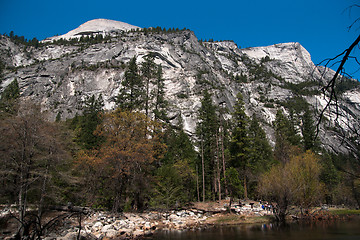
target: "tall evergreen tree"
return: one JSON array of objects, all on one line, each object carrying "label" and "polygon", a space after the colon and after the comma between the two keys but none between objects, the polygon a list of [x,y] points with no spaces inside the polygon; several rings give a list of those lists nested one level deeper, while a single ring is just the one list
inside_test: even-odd
[{"label": "tall evergreen tree", "polygon": [[199,145],[201,153],[201,165],[200,169],[202,170],[202,189],[203,191],[202,196],[204,202],[207,195],[211,197],[211,193],[215,186],[213,179],[214,173],[214,164],[217,138],[218,124],[216,112],[216,107],[213,105],[210,93],[206,90],[201,101],[201,106],[199,110],[199,122],[197,126],[196,131],[197,137],[199,141]]},{"label": "tall evergreen tree", "polygon": [[233,167],[239,169],[243,176],[244,192],[245,198],[247,198],[247,177],[249,169],[249,161],[248,157],[249,149],[248,141],[249,142],[247,126],[248,127],[249,120],[246,114],[242,95],[238,92],[236,103],[234,107],[233,118],[233,125],[231,142],[230,144],[231,162],[230,162]]},{"label": "tall evergreen tree", "polygon": [[273,154],[272,149],[267,139],[265,131],[263,130],[254,114],[251,119],[248,132],[249,146],[249,150],[248,157],[250,173],[249,178],[249,183],[251,180],[250,188],[249,192],[255,189],[257,185],[259,175],[265,172],[270,169],[270,168],[274,162]]},{"label": "tall evergreen tree", "polygon": [[183,130],[183,126],[181,124],[175,128],[168,128],[164,136],[165,141],[167,148],[167,150],[156,173],[157,180],[154,188],[153,203],[155,205],[165,205],[168,207],[173,206],[176,204],[186,203],[195,200],[197,190],[196,183],[198,179],[196,175],[195,166],[197,159],[197,154],[191,141],[188,135]]},{"label": "tall evergreen tree", "polygon": [[181,122],[176,128],[177,129],[168,128],[164,138],[165,138],[165,142],[167,146],[167,151],[163,159],[163,164],[173,164],[177,161],[182,160],[187,160],[194,168],[197,158],[197,154],[191,141],[188,135],[184,132],[183,127]]},{"label": "tall evergreen tree", "polygon": [[274,120],[275,137],[276,141],[274,154],[276,159],[277,160],[283,163],[285,163],[289,161],[291,155],[292,147],[293,146],[297,146],[299,142],[299,137],[294,129],[295,129],[294,125],[292,123],[283,113],[281,109],[280,108],[277,112],[275,122]]},{"label": "tall evergreen tree", "polygon": [[143,83],[141,79],[136,61],[135,55],[129,62],[128,68],[125,72],[125,78],[122,83],[123,87],[120,92],[116,99],[117,105],[122,109],[131,111],[136,110],[143,110],[144,98],[145,92]]},{"label": "tall evergreen tree", "polygon": [[167,121],[167,116],[166,112],[168,104],[168,103],[165,98],[165,85],[163,77],[162,69],[161,65],[157,65],[157,70],[156,77],[153,82],[154,87],[152,91],[152,97],[154,100],[153,112],[155,120],[158,120]]},{"label": "tall evergreen tree", "polygon": [[101,138],[94,133],[97,127],[101,122],[101,118],[100,114],[104,111],[103,110],[104,103],[101,95],[96,99],[94,95],[90,96],[92,97],[87,97],[83,104],[83,114],[80,118],[78,125],[77,136],[77,141],[80,146],[85,149],[90,149],[95,148],[99,146],[101,142]]},{"label": "tall evergreen tree", "polygon": [[[267,139],[266,134],[262,127],[260,125],[255,114],[254,114],[251,119],[249,129],[249,140],[251,145],[252,155],[252,159],[249,161],[253,162],[253,165],[261,172],[263,172],[269,169],[269,164],[271,164],[273,159],[272,150],[270,145]],[[260,164],[261,166],[258,165]]]},{"label": "tall evergreen tree", "polygon": [[221,163],[222,173],[222,177],[221,181],[223,184],[225,188],[224,189],[225,196],[229,195],[228,194],[227,184],[226,173],[228,163],[229,155],[229,150],[228,152],[230,140],[231,121],[226,119],[225,118],[225,113],[228,113],[228,109],[224,106],[221,104],[219,108],[219,152],[221,156]]},{"label": "tall evergreen tree", "polygon": [[150,53],[144,57],[144,61],[141,66],[141,70],[142,76],[144,80],[145,84],[144,83],[145,91],[145,95],[144,99],[145,105],[145,113],[148,117],[149,116],[150,100],[151,102],[150,87],[151,79],[153,79],[156,74],[156,65],[154,62],[154,57],[152,53]]},{"label": "tall evergreen tree", "polygon": [[307,107],[302,117],[302,123],[301,130],[303,138],[302,140],[303,144],[304,150],[310,150],[314,151],[316,150],[318,146],[318,142],[316,138],[316,127],[314,123],[310,109]]},{"label": "tall evergreen tree", "polygon": [[300,122],[300,120],[299,118],[293,109],[290,109],[290,111],[288,119],[289,123],[287,132],[288,132],[287,136],[290,143],[295,146],[300,146],[301,144],[301,137],[298,130],[295,126],[299,126]]}]

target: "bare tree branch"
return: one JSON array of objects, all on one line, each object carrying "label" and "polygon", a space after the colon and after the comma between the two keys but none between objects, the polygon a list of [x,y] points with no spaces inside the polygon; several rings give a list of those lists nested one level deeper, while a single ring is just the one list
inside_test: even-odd
[{"label": "bare tree branch", "polygon": [[[356,4],[354,4],[344,10],[345,11],[349,11],[349,15],[351,15],[351,10],[355,7],[360,8],[360,5]],[[360,18],[358,18],[348,27],[348,31],[350,31],[353,26],[358,22],[360,21]]]},{"label": "bare tree branch", "polygon": [[336,81],[339,75],[344,72],[344,66],[350,55],[350,54],[355,47],[359,44],[360,40],[360,34],[355,41],[351,44],[349,48],[344,51],[340,54],[333,58],[322,61],[323,62],[327,61],[326,62],[325,67],[332,61],[333,61],[343,56],[341,60],[340,64],[331,80],[321,89],[325,96],[326,92],[330,93],[329,98],[326,105],[322,110],[319,116],[318,122],[317,125],[316,137],[318,136],[320,128],[320,124],[323,118],[325,112],[330,106],[333,101],[335,101],[335,105],[337,109],[337,114],[338,112],[336,91],[335,93],[335,87]]}]

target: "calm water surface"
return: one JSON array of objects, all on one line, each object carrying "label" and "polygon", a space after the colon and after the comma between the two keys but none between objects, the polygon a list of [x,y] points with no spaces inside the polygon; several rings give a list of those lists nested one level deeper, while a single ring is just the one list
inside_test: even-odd
[{"label": "calm water surface", "polygon": [[251,240],[259,239],[270,240],[321,240],[360,240],[360,220],[352,220],[352,221],[325,222],[314,224],[303,224],[295,223],[289,224],[284,227],[281,227],[275,224],[257,224],[233,226],[226,226],[209,228],[204,230],[190,231],[165,231],[159,232],[147,239],[164,239],[209,240],[230,240],[234,239]]}]

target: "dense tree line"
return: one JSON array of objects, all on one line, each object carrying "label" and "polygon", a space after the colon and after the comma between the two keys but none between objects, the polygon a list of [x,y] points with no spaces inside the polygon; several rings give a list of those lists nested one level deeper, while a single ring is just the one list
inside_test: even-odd
[{"label": "dense tree line", "polygon": [[[61,45],[78,45],[76,44],[82,45],[87,44],[91,45],[92,44],[96,44],[105,42],[110,41],[112,37],[110,35],[106,35],[104,36],[101,34],[90,34],[88,35],[81,35],[81,37],[74,38],[68,39],[61,38],[57,40],[53,40],[51,43],[52,44]],[[43,43],[46,44],[50,44],[50,43]]]},{"label": "dense tree line", "polygon": [[17,203],[22,235],[25,234],[26,208],[29,204],[35,204],[40,212],[50,204],[63,204],[67,202],[115,211],[140,211],[151,208],[171,208],[181,206],[193,201],[215,201],[230,197],[231,201],[246,198],[267,200],[276,203],[276,215],[280,221],[285,218],[290,204],[298,205],[304,212],[309,208],[324,202],[338,204],[359,205],[360,199],[360,165],[357,158],[349,156],[338,156],[326,152],[319,147],[311,109],[308,105],[287,111],[279,107],[273,126],[275,133],[275,148],[271,148],[261,124],[255,115],[247,116],[242,94],[238,93],[231,119],[226,118],[226,107],[215,105],[210,92],[204,90],[198,114],[196,132],[192,139],[183,130],[181,112],[177,118],[177,126],[171,125],[167,116],[168,104],[164,96],[165,89],[161,66],[155,64],[155,56],[149,53],[139,65],[136,56],[127,64],[121,90],[116,98],[117,110],[105,112],[102,95],[85,97],[82,103],[82,114],[62,122],[60,113],[53,124],[46,121],[39,108],[20,101],[19,83],[15,80],[2,91],[0,103],[0,163],[1,204]]},{"label": "dense tree line", "polygon": [[12,30],[9,34],[9,35],[4,34],[4,36],[5,36],[9,37],[12,41],[18,44],[21,44],[27,46],[32,46],[36,48],[40,46],[40,43],[38,39],[37,38],[29,39],[29,40],[22,36],[15,35],[13,31]]}]

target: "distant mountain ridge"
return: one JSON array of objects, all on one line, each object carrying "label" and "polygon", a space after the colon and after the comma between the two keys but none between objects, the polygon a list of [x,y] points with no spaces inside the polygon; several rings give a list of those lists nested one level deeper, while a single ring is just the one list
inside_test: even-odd
[{"label": "distant mountain ridge", "polygon": [[[270,141],[274,145],[274,131],[272,123],[279,107],[289,114],[291,108],[296,108],[302,99],[308,103],[316,115],[324,107],[328,98],[319,93],[319,86],[328,80],[333,74],[332,70],[317,66],[311,60],[310,53],[298,43],[283,43],[270,46],[239,49],[233,41],[207,42],[199,41],[191,30],[167,31],[159,29],[142,29],[125,23],[102,19],[96,19],[88,22],[64,35],[50,38],[37,48],[33,47],[26,48],[13,42],[8,37],[0,36],[0,59],[6,66],[1,86],[4,88],[15,79],[18,79],[23,99],[30,99],[42,105],[42,111],[47,111],[50,119],[54,120],[56,115],[60,112],[62,119],[71,118],[82,111],[78,108],[80,101],[87,96],[103,94],[105,108],[110,110],[115,108],[114,98],[119,94],[127,63],[136,55],[139,66],[147,54],[152,53],[156,56],[155,63],[163,67],[167,100],[170,104],[168,114],[173,124],[181,117],[185,131],[191,135],[195,132],[202,93],[207,89],[212,95],[214,104],[225,106],[231,113],[238,92],[243,93],[247,116],[254,114],[260,119]],[[336,129],[347,124],[359,129],[360,103],[360,88],[356,87],[347,88],[339,94],[340,111],[330,110],[326,112],[326,121],[321,125],[320,138],[324,147],[346,153],[346,147],[341,144],[343,140]],[[87,34],[109,34],[108,40],[101,42],[74,42],[56,43],[51,40],[76,38]],[[227,117],[231,117],[230,112]]]}]

